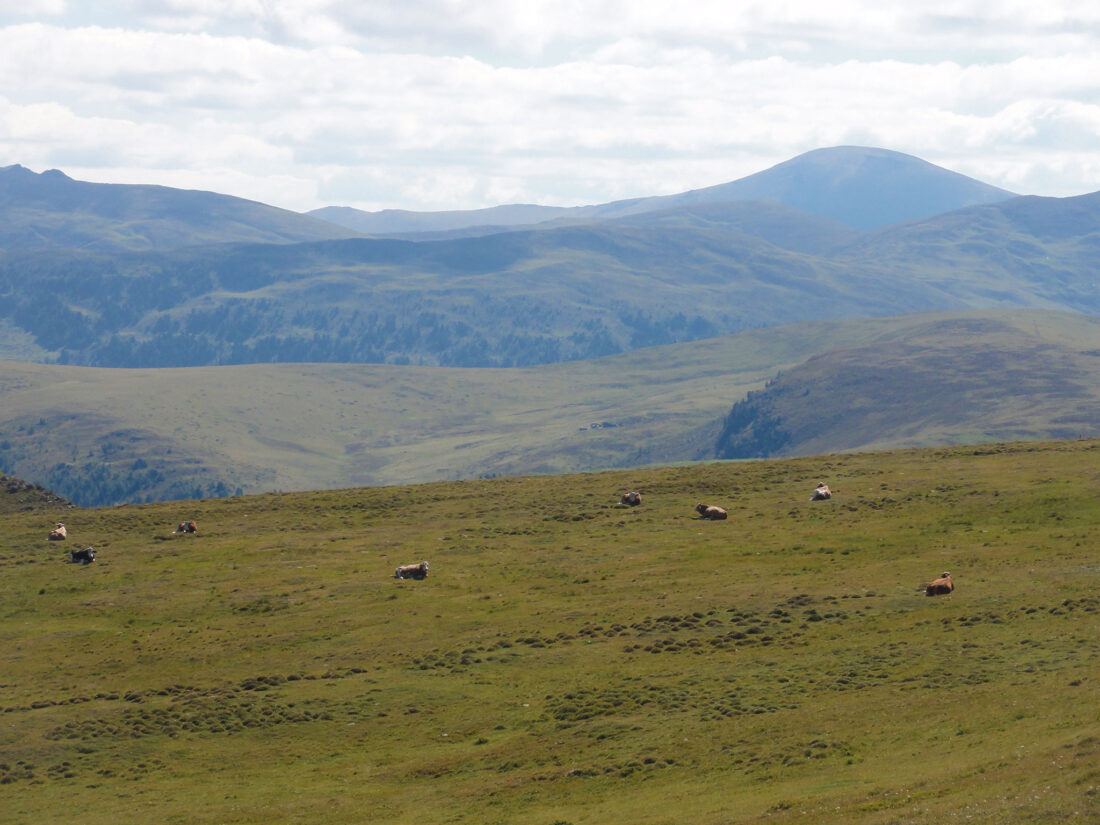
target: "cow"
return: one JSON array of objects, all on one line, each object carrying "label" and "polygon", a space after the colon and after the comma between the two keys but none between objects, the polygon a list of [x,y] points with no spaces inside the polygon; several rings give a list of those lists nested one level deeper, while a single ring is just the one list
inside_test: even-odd
[{"label": "cow", "polygon": [[95,550],[90,546],[83,549],[71,551],[70,563],[74,563],[87,564],[92,563],[95,559]]},{"label": "cow", "polygon": [[197,526],[194,520],[181,522],[174,532],[177,533],[197,533]]},{"label": "cow", "polygon": [[633,507],[638,506],[642,503],[642,499],[639,493],[635,491],[632,491],[624,494],[621,498],[621,504]]},{"label": "cow", "polygon": [[67,539],[67,531],[65,525],[62,523],[57,523],[55,528],[48,533],[48,541],[62,541]]},{"label": "cow", "polygon": [[945,571],[936,579],[927,585],[925,592],[926,596],[941,595],[953,592],[954,586],[950,572]]},{"label": "cow", "polygon": [[823,481],[817,485],[812,494],[810,501],[826,500],[831,498],[832,493],[828,486]]},{"label": "cow", "polygon": [[702,503],[698,503],[695,508],[701,518],[709,520],[723,520],[727,519],[727,511],[721,507],[713,506],[709,506]]},{"label": "cow", "polygon": [[418,564],[410,564],[397,567],[393,578],[404,579],[408,578],[421,580],[427,577],[429,569],[429,565],[426,560]]}]

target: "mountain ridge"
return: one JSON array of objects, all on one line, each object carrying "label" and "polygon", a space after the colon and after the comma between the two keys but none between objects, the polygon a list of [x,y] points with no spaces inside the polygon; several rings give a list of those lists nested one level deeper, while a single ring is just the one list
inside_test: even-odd
[{"label": "mountain ridge", "polygon": [[53,248],[77,248],[106,251],[167,249],[233,241],[284,243],[338,238],[356,234],[350,229],[247,199],[200,190],[186,190],[148,184],[107,184],[74,180],[57,169],[36,173],[17,164],[0,168],[0,250],[37,250]]},{"label": "mountain ridge", "polygon": [[841,146],[814,150],[735,181],[669,195],[639,197],[590,206],[546,207],[519,204],[476,210],[444,212],[365,212],[348,207],[326,207],[309,213],[369,234],[383,234],[466,229],[488,224],[495,230],[521,225],[623,217],[690,204],[741,201],[774,202],[860,230],[876,229],[885,225],[927,217],[963,207],[1012,198],[1017,195],[903,153],[869,147]]}]

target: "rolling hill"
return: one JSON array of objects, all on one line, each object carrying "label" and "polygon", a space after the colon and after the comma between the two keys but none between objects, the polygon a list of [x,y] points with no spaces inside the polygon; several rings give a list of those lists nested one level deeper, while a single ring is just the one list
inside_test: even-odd
[{"label": "rolling hill", "polygon": [[[5,823],[109,825],[156,822],[429,825],[458,822],[522,825],[887,825],[1089,824],[1100,820],[1100,725],[1096,697],[1100,628],[1096,479],[1100,442],[1093,440],[891,452],[578,475],[250,497],[71,511],[65,520],[73,543],[98,550],[91,566],[65,564],[69,549],[45,542],[52,513],[0,514],[0,679],[0,784]],[[946,568],[956,579],[954,594],[926,599],[922,586]],[[691,509],[700,499],[728,506],[728,522],[702,522]],[[424,559],[431,565],[425,581],[396,581],[394,567]],[[839,492],[831,502],[810,504],[808,490],[823,477]],[[644,503],[633,511],[616,504],[623,489],[640,489]],[[170,534],[182,517],[198,520],[198,535]]]},{"label": "rolling hill", "polygon": [[837,348],[817,355],[782,374],[732,407],[718,440],[719,458],[749,458],[942,443],[1094,437],[1100,434],[1100,319],[1082,316],[1058,317],[1027,315],[937,318],[913,325],[863,346]]},{"label": "rolling hill", "polygon": [[738,429],[740,442],[778,418],[789,437],[782,445],[740,455],[801,454],[849,449],[1100,435],[1100,321],[1085,316],[1033,311],[931,315],[802,324],[637,351],[607,358],[520,369],[492,369],[310,364],[138,370],[109,370],[6,362],[0,365],[0,469],[33,479],[84,505],[279,490],[299,490],[541,473],[564,473],[704,459],[730,454],[718,438],[731,407],[750,418]]}]

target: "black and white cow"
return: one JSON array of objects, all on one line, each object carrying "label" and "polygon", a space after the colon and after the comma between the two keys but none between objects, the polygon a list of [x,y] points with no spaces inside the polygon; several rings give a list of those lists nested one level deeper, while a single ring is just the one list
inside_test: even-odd
[{"label": "black and white cow", "polygon": [[418,564],[403,565],[398,567],[395,572],[394,577],[400,579],[404,579],[408,578],[421,580],[427,577],[429,569],[429,565],[426,560]]},{"label": "black and white cow", "polygon": [[71,551],[71,556],[70,563],[74,563],[87,564],[92,563],[95,559],[95,552],[93,548],[89,546],[80,550],[75,550]]}]

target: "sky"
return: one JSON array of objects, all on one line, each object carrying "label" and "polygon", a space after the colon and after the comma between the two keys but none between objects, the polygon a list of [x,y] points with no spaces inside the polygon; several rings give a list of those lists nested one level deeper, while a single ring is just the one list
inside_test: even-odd
[{"label": "sky", "polygon": [[431,211],[523,203],[568,206],[685,191],[735,180],[814,149],[846,144],[897,150],[1020,194],[1071,196],[1100,190],[1100,2],[1078,0],[585,0],[0,0],[0,166],[19,164],[38,172],[56,168],[79,180],[212,190],[302,212],[327,205]]}]

